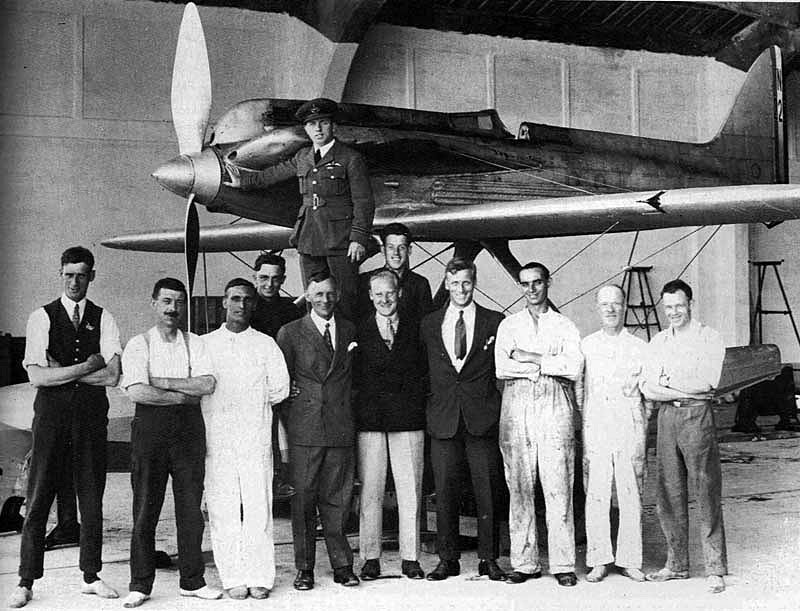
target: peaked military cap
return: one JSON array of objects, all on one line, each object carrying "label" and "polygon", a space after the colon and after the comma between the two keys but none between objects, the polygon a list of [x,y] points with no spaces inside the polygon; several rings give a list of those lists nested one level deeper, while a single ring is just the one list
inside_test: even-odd
[{"label": "peaked military cap", "polygon": [[295,116],[298,121],[302,123],[323,118],[333,118],[339,108],[335,101],[325,98],[316,98],[305,103],[296,111]]}]

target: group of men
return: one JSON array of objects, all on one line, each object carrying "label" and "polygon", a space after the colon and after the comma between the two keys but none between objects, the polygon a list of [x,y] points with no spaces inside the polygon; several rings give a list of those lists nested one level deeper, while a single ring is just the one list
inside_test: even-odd
[{"label": "group of men", "polygon": [[[602,329],[581,341],[576,326],[549,304],[550,271],[538,262],[523,266],[518,277],[527,308],[508,317],[474,303],[477,271],[473,262],[455,257],[447,264],[444,277],[446,304],[434,310],[428,281],[408,268],[412,237],[407,227],[393,222],[381,231],[385,266],[359,277],[358,268],[371,239],[374,205],[363,158],[333,138],[335,103],[321,98],[302,105],[297,114],[313,144],[279,165],[257,173],[226,166],[230,186],[256,189],[297,175],[303,200],[292,240],[300,255],[307,312],[278,293],[287,273],[284,259],[268,253],[256,260],[253,283],[240,277],[229,281],[224,290],[225,323],[203,338],[180,330],[188,302],[184,285],[173,277],[158,280],[151,295],[157,325],[122,346],[112,315],[85,298],[95,273],[92,253],[79,246],[62,253],[63,296],[30,315],[24,364],[37,390],[27,508],[21,543],[20,581],[8,604],[22,608],[32,597],[32,582],[42,576],[47,514],[67,469],[71,469],[81,515],[80,560],[83,593],[116,599],[118,593],[99,578],[106,457],[107,387],[119,383],[137,407],[131,429],[133,509],[130,586],[124,607],[138,607],[150,597],[156,569],[155,534],[169,475],[173,479],[181,595],[215,600],[224,593],[206,584],[200,546],[204,527],[201,502],[205,490],[215,559],[223,587],[231,598],[267,598],[276,578],[272,532],[273,462],[280,462],[278,489],[291,496],[296,590],[313,589],[317,524],[320,520],[335,582],[350,587],[380,577],[382,510],[387,473],[391,468],[398,501],[401,572],[409,578],[439,581],[460,574],[459,517],[464,479],[469,472],[477,510],[479,575],[519,584],[543,574],[538,554],[535,483],[540,479],[545,501],[550,571],[562,586],[576,585],[572,496],[576,432],[584,425],[589,581],[601,581],[614,563],[630,578],[642,582],[641,501],[648,400],[658,402],[658,510],[668,547],[667,565],[647,578],[655,581],[688,578],[687,473],[700,500],[703,546],[710,589],[721,592],[726,568],[719,459],[710,400],[719,378],[724,350],[718,334],[691,318],[692,290],[680,280],[666,284],[661,294],[670,326],[647,346],[624,329],[624,295],[620,286],[605,286],[596,294]],[[426,575],[418,560],[426,430],[436,496],[438,565]],[[345,534],[357,471],[360,482],[360,576],[354,573],[353,554]],[[500,525],[508,495],[512,572],[498,567]],[[616,483],[621,522],[616,558],[611,551],[609,516],[612,482]]]}]

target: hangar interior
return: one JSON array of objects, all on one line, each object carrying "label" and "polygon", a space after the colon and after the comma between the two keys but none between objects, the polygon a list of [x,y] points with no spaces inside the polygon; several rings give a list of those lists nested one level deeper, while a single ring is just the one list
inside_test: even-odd
[{"label": "hangar interior", "polygon": [[[748,65],[748,45],[767,39],[760,28],[769,23],[777,41],[789,40],[798,22],[797,7],[758,16],[721,6],[737,3],[506,2],[361,0],[290,2],[199,2],[208,45],[213,83],[212,122],[237,101],[260,97],[304,99],[324,95],[341,101],[450,112],[495,108],[512,134],[521,121],[694,142],[711,139],[725,119]],[[183,274],[182,256],[115,251],[100,246],[103,239],[126,233],[180,227],[184,201],[159,187],[149,176],[156,166],[177,154],[169,100],[173,56],[183,4],[134,0],[4,0],[0,5],[5,34],[0,39],[0,98],[2,237],[0,331],[23,336],[28,313],[59,293],[58,256],[65,247],[81,243],[94,251],[99,263],[90,297],[115,313],[124,341],[152,324],[148,293],[157,277]],[[795,316],[800,318],[800,221],[788,221],[770,229],[762,225],[724,226],[687,269],[683,277],[696,288],[696,316],[720,330],[729,345],[748,344],[755,276],[749,260],[784,259],[780,272]],[[605,236],[557,272],[550,295],[585,335],[596,327],[591,286],[621,270],[628,260],[634,234]],[[716,229],[712,218],[708,226],[649,261],[653,289],[680,273]],[[521,261],[538,260],[555,269],[592,240],[592,236],[515,241],[511,248]],[[785,55],[785,85],[791,181],[800,183],[800,74]],[[514,281],[485,253],[478,257],[479,287],[490,296],[478,299],[494,308],[512,305],[520,295]],[[210,254],[201,261],[197,286],[215,296],[229,278],[251,273],[239,259],[226,254]],[[785,315],[765,318],[764,341],[780,345],[784,361],[800,362],[800,348]],[[691,232],[691,227],[643,232],[635,248],[634,261]],[[301,290],[295,253],[287,251],[289,278],[285,287],[295,295]],[[774,277],[765,284],[765,306],[781,310],[783,303]],[[435,288],[442,276],[442,264],[432,260],[419,268]],[[236,219],[201,209],[201,225],[219,225]],[[424,260],[443,245],[417,246],[411,263]],[[238,252],[237,256],[251,264],[257,252]],[[590,10],[604,13],[572,15],[567,10]],[[647,14],[645,5],[654,4],[659,12]],[[592,29],[590,17],[606,24]]]}]

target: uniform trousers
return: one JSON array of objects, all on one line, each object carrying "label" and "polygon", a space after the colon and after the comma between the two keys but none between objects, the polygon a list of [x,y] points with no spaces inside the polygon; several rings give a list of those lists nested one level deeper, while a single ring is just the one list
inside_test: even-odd
[{"label": "uniform trousers", "polygon": [[353,322],[357,322],[354,318],[357,306],[358,288],[358,263],[352,263],[346,253],[326,256],[316,256],[300,253],[300,263],[304,286],[308,285],[309,278],[318,273],[327,271],[336,279],[339,295],[338,309],[344,317]]},{"label": "uniform trousers", "polygon": [[359,544],[361,559],[378,559],[381,555],[381,543],[384,493],[386,485],[387,467],[390,463],[397,497],[399,519],[399,548],[401,560],[418,561],[420,542],[420,506],[422,494],[422,485],[424,442],[424,430],[387,432],[379,431],[363,431],[358,433],[358,446],[359,470],[361,483]]},{"label": "uniform trousers", "polygon": [[499,516],[498,508],[504,495],[502,473],[502,460],[499,453],[496,429],[484,436],[475,436],[466,431],[462,420],[455,436],[447,439],[431,438],[431,461],[436,489],[438,554],[441,560],[458,560],[461,554],[458,547],[459,531],[459,509],[467,462],[477,506],[478,556],[480,560],[495,560],[499,554]]},{"label": "uniform trousers", "polygon": [[50,509],[67,470],[72,473],[83,525],[80,535],[79,569],[86,573],[98,573],[102,567],[102,503],[106,480],[107,450],[107,418],[108,404],[106,399],[87,401],[79,389],[61,399],[45,396],[40,390],[34,404],[34,417],[32,425],[32,452],[28,480],[26,517],[22,528],[19,574],[20,578],[33,580],[43,577],[43,567],[45,533]]},{"label": "uniform trousers", "polygon": [[133,508],[133,526],[131,542],[131,575],[130,590],[150,594],[155,576],[155,533],[165,495],[168,477],[172,477],[178,547],[179,587],[186,590],[195,590],[205,586],[204,565],[201,548],[204,526],[201,504],[204,486],[206,444],[205,439],[205,426],[199,405],[152,406],[137,404],[131,432]]},{"label": "uniform trousers", "polygon": [[678,407],[668,403],[661,403],[658,416],[657,461],[657,511],[668,549],[666,567],[673,571],[689,571],[688,527],[688,486],[692,485],[700,523],[699,533],[707,575],[725,575],[727,571],[727,556],[722,507],[722,476],[713,411],[710,403]]},{"label": "uniform trousers", "polygon": [[352,567],[353,554],[345,534],[345,528],[351,505],[355,465],[355,451],[352,446],[336,447],[290,445],[290,466],[295,494],[292,498],[292,527],[296,569],[301,570],[313,570],[315,565],[316,543],[316,516],[318,510],[322,522],[323,532],[332,569]]},{"label": "uniform trousers", "polygon": [[542,376],[536,384],[524,378],[506,381],[503,394],[500,422],[500,444],[510,496],[509,526],[511,547],[510,560],[514,570],[526,573],[534,573],[540,571],[534,490],[538,473],[544,495],[548,536],[548,550],[550,573],[574,572],[575,556],[573,497],[575,446],[572,408],[562,388],[554,378]]}]

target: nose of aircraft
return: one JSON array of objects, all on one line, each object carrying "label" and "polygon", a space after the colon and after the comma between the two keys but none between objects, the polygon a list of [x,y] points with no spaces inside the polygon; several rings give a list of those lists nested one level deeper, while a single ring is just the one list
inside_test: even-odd
[{"label": "nose of aircraft", "polygon": [[163,187],[183,197],[194,192],[197,203],[207,204],[214,200],[218,193],[221,185],[222,173],[219,159],[212,149],[208,148],[197,154],[187,155],[180,155],[159,166],[152,174],[153,178]]}]

